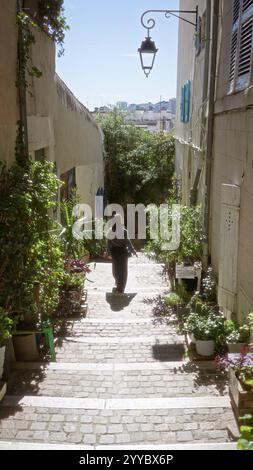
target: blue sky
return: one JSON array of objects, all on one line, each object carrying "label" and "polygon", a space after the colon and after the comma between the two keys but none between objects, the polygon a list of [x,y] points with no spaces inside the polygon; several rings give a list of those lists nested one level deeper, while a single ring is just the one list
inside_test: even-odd
[{"label": "blue sky", "polygon": [[157,22],[156,27],[151,34],[159,50],[154,68],[149,79],[146,79],[141,69],[137,50],[145,36],[145,31],[141,25],[140,20],[141,14],[148,9],[178,9],[178,0],[65,0],[65,12],[70,29],[66,34],[65,49],[65,55],[57,60],[57,72],[80,100],[91,109],[100,105],[114,104],[118,101],[138,102],[158,102],[161,96],[165,100],[176,96],[176,91],[178,23],[176,18],[165,19],[161,14],[157,16]]}]

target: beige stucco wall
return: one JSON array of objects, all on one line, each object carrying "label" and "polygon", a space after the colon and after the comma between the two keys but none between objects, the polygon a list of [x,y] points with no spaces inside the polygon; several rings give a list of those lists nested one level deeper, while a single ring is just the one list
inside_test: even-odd
[{"label": "beige stucco wall", "polygon": [[54,122],[55,134],[55,151],[58,174],[62,174],[75,167],[77,168],[76,175],[77,189],[83,203],[89,203],[93,208],[97,189],[104,186],[103,136],[102,131],[86,108],[78,101],[62,81],[56,75],[55,116]]},{"label": "beige stucco wall", "polygon": [[237,310],[241,317],[247,315],[247,308],[253,308],[253,278],[252,274],[253,258],[253,132],[253,110],[249,108],[253,103],[253,91],[252,87],[238,93],[228,96],[229,52],[231,33],[232,11],[232,2],[223,1],[222,6],[223,15],[221,26],[221,38],[217,90],[217,99],[215,109],[214,142],[213,153],[212,185],[211,218],[211,246],[212,262],[217,272],[219,271],[220,236],[221,200],[221,184],[226,183],[237,185],[241,188],[241,196],[238,263]]},{"label": "beige stucco wall", "polygon": [[19,113],[17,89],[15,85],[16,79],[17,53],[17,44],[16,13],[16,0],[1,0],[0,5],[0,161],[6,161],[9,165],[15,159],[15,144],[17,128],[16,124],[19,119]]},{"label": "beige stucco wall", "polygon": [[[31,47],[29,64],[37,67],[42,73],[42,77],[28,77],[29,85],[27,92],[27,112],[29,151],[34,158],[35,151],[43,149],[47,158],[52,161],[56,162],[59,176],[77,166],[76,172],[78,191],[84,203],[90,203],[94,200],[97,189],[104,186],[103,143],[103,133],[88,111],[74,96],[71,92],[55,74],[55,43],[38,27],[33,29],[35,44]],[[17,59],[17,47],[18,39],[16,19],[17,5],[16,0],[1,0],[0,5],[0,160],[4,160],[11,164],[15,157],[15,146],[19,108],[18,92],[16,87]]]},{"label": "beige stucco wall", "polygon": [[47,157],[54,162],[55,158],[55,135],[54,126],[55,104],[55,82],[54,78],[55,74],[55,44],[45,33],[38,28],[32,30],[35,37],[35,43],[31,49],[30,56],[30,64],[37,67],[42,73],[41,78],[33,77],[29,80],[29,88],[27,94],[28,135],[29,143],[29,152],[33,155],[34,151],[44,148],[47,149]]}]

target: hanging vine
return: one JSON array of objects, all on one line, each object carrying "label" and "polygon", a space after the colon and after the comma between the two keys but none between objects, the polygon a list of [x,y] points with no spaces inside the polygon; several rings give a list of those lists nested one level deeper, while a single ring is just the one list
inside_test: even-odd
[{"label": "hanging vine", "polygon": [[64,9],[63,5],[65,0],[40,0],[38,4],[39,16],[39,21],[41,26],[45,28],[50,37],[52,38],[59,48],[58,56],[61,56],[64,52],[64,48],[63,46],[65,38],[65,32],[70,29],[66,22],[66,19],[64,15]]},{"label": "hanging vine", "polygon": [[17,82],[18,85],[22,85],[26,88],[28,88],[27,76],[38,78],[42,76],[42,72],[34,65],[29,65],[30,57],[30,47],[35,44],[35,39],[34,30],[40,28],[56,43],[59,49],[58,55],[61,56],[64,52],[64,45],[65,33],[69,28],[66,22],[63,5],[64,0],[39,0],[38,5],[38,10],[33,18],[24,11],[18,11],[17,16],[17,24],[21,35],[21,39],[19,42],[19,62]]},{"label": "hanging vine", "polygon": [[17,86],[21,85],[28,89],[27,75],[31,77],[36,77],[38,78],[42,76],[42,72],[38,68],[33,65],[29,66],[30,53],[30,49],[33,44],[35,44],[35,37],[32,31],[32,28],[36,28],[37,24],[27,15],[23,12],[17,12],[17,23],[19,30],[20,34],[19,47],[18,62],[17,81]]}]

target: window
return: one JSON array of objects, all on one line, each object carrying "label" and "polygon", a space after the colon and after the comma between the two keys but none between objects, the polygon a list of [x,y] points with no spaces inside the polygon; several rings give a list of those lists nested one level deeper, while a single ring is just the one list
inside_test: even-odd
[{"label": "window", "polygon": [[61,180],[64,184],[61,189],[61,196],[60,194],[61,201],[69,199],[70,196],[73,189],[75,189],[76,185],[76,169],[74,168],[61,175],[60,178]]},{"label": "window", "polygon": [[42,149],[36,150],[35,153],[35,161],[40,162],[41,162],[45,161],[46,157],[45,150],[43,147]]},{"label": "window", "polygon": [[253,0],[234,0],[233,7],[233,23],[231,40],[230,57],[229,86],[229,92],[231,93],[245,89],[250,84],[252,71],[253,38]]},{"label": "window", "polygon": [[186,84],[182,86],[181,97],[181,122],[188,123],[190,119],[190,107],[191,87],[191,83],[189,80]]}]

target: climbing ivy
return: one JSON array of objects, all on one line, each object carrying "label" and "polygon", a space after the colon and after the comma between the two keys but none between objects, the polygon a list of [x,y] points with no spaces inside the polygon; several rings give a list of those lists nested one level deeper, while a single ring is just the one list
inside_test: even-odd
[{"label": "climbing ivy", "polygon": [[18,11],[17,16],[17,24],[20,32],[19,47],[19,63],[17,81],[17,85],[22,85],[28,88],[27,76],[38,78],[42,76],[42,72],[34,65],[29,65],[30,57],[30,47],[35,44],[35,39],[34,30],[40,28],[44,30],[57,45],[59,49],[58,55],[61,56],[64,52],[64,46],[65,32],[69,29],[64,16],[64,10],[63,6],[64,0],[40,0],[38,3],[38,13],[35,17],[36,19],[31,18],[25,11]]},{"label": "climbing ivy", "polygon": [[21,11],[17,13],[17,24],[19,29],[20,35],[19,44],[18,61],[17,82],[17,86],[21,85],[28,89],[27,75],[31,77],[33,76],[38,78],[42,76],[42,72],[36,67],[32,65],[29,66],[30,53],[30,49],[33,44],[35,44],[35,37],[32,31],[32,28],[36,28],[37,24],[26,14]]},{"label": "climbing ivy", "polygon": [[65,37],[65,33],[69,28],[66,22],[66,19],[64,15],[64,9],[63,5],[65,0],[40,0],[38,4],[40,22],[42,27],[46,28],[46,30],[51,38],[52,38],[59,47],[58,55],[60,56],[64,53],[64,49],[63,45]]}]

